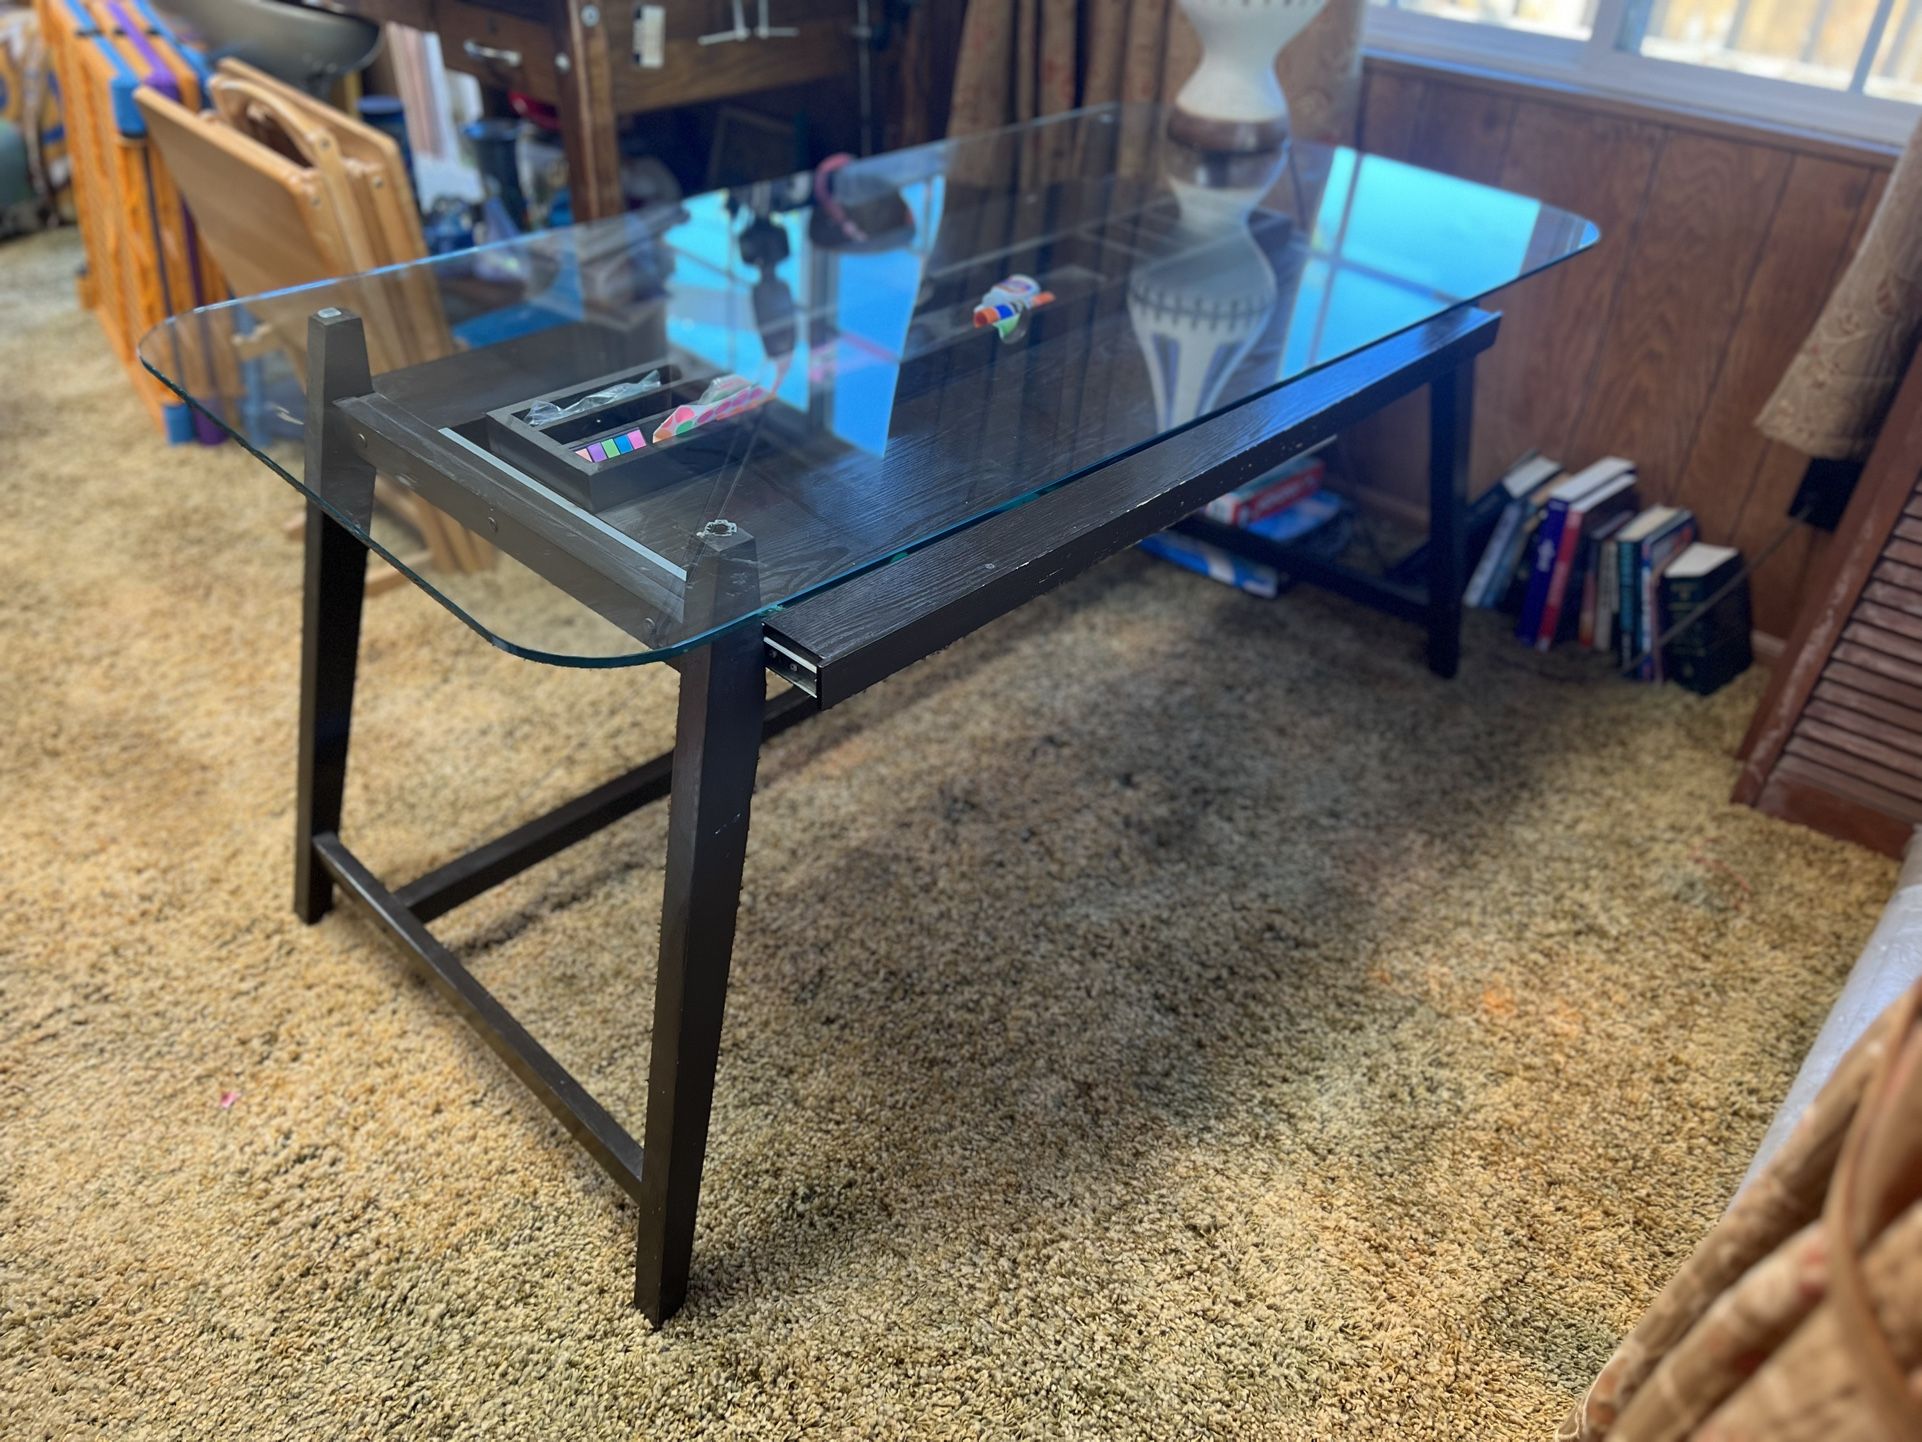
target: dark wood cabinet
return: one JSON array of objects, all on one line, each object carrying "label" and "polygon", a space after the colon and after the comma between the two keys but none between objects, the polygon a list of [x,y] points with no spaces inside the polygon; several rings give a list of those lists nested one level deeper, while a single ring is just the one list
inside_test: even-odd
[{"label": "dark wood cabinet", "polygon": [[[596,219],[622,212],[617,129],[621,117],[854,75],[858,64],[855,0],[770,0],[769,23],[791,33],[702,45],[700,37],[730,30],[736,16],[729,0],[334,0],[327,7],[379,22],[394,22],[439,33],[446,63],[496,86],[556,105],[573,182],[575,219]],[[643,10],[659,13],[659,48],[643,45],[639,21]],[[750,27],[759,23],[758,0],[748,0],[743,9]]]}]

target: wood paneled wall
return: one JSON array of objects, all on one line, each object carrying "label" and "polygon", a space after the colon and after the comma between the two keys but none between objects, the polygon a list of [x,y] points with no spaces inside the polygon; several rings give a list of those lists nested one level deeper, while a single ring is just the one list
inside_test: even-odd
[{"label": "wood paneled wall", "polygon": [[[1858,242],[1893,163],[1889,151],[1699,118],[1430,67],[1371,59],[1365,73],[1361,147],[1536,196],[1594,219],[1603,235],[1594,251],[1497,296],[1491,303],[1506,314],[1501,336],[1479,373],[1472,467],[1477,488],[1491,484],[1511,459],[1532,446],[1575,466],[1612,452],[1637,461],[1648,500],[1686,504],[1700,517],[1705,539],[1737,545],[1751,557],[1781,528],[1806,459],[1764,439],[1751,425]],[[1813,558],[1828,539],[1800,525],[1753,579],[1756,628],[1778,638],[1791,630]],[[1373,480],[1395,494],[1420,495],[1420,412],[1404,408],[1353,439],[1351,452]]]}]

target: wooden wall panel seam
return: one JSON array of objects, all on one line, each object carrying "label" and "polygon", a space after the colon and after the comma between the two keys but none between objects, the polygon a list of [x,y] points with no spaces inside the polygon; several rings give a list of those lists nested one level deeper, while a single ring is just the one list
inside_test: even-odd
[{"label": "wooden wall panel seam", "polygon": [[[1748,306],[1751,293],[1768,253],[1767,236],[1762,243],[1757,245],[1736,304],[1728,337],[1719,349],[1702,406],[1697,414],[1674,481],[1675,499],[1679,502],[1682,498],[1683,485],[1689,475],[1689,464],[1694,455],[1734,347],[1736,335],[1749,313]],[[1793,161],[1785,167],[1770,208],[1771,216],[1779,216],[1783,199],[1787,193],[1796,166]],[[1748,478],[1750,487],[1760,464],[1759,455]]]},{"label": "wooden wall panel seam", "polygon": [[1638,464],[1647,498],[1663,502],[1674,498],[1720,363],[1737,334],[1744,293],[1775,214],[1781,179],[1792,166],[1790,155],[1700,136],[1675,136],[1667,144],[1636,245],[1636,262],[1624,276],[1622,298],[1573,450],[1578,459],[1611,452],[1632,456]]},{"label": "wooden wall panel seam", "polygon": [[1566,459],[1576,437],[1580,434],[1595,393],[1595,381],[1605,358],[1607,336],[1613,330],[1628,272],[1631,268],[1638,240],[1647,217],[1648,209],[1670,142],[1670,133],[1664,130],[1652,160],[1628,240],[1629,261],[1618,274],[1601,331],[1602,343],[1597,346],[1583,383],[1582,401],[1559,448],[1559,454]]},{"label": "wooden wall panel seam", "polygon": [[[1603,345],[1613,301],[1632,259],[1633,231],[1647,204],[1649,182],[1659,161],[1662,137],[1657,129],[1604,116],[1590,117],[1524,102],[1517,105],[1499,181],[1506,187],[1579,209],[1599,225],[1603,238],[1588,255],[1509,289],[1500,298],[1508,314],[1503,339],[1480,370],[1474,454],[1477,480],[1490,480],[1530,446],[1573,463],[1568,451],[1586,398],[1582,377],[1591,371]],[[1569,184],[1568,156],[1587,157],[1582,183]]]},{"label": "wooden wall panel seam", "polygon": [[1806,468],[1806,459],[1766,438],[1754,425],[1757,414],[1820,315],[1821,307],[1853,249],[1863,203],[1874,177],[1866,167],[1802,155],[1795,159],[1735,336],[1722,390],[1711,400],[1697,444],[1706,449],[1691,459],[1683,478],[1682,501],[1696,509],[1705,534],[1733,545],[1757,561],[1751,579],[1756,627],[1779,634],[1787,630],[1816,546],[1815,532],[1788,519],[1789,506]]},{"label": "wooden wall panel seam", "polygon": [[1498,179],[1505,165],[1512,142],[1516,119],[1520,109],[1519,103],[1511,101],[1507,106],[1506,119],[1502,129],[1502,137],[1498,154],[1491,169],[1492,175]]}]

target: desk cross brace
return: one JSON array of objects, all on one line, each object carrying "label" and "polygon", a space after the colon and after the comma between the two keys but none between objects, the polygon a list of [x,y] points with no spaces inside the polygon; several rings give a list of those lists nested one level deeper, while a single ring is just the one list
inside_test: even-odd
[{"label": "desk cross brace", "polygon": [[[749,623],[734,625],[678,659],[680,691],[675,748],[393,890],[342,842],[340,830],[368,546],[334,516],[364,517],[372,505],[374,466],[339,401],[371,392],[361,322],[343,311],[318,312],[310,326],[306,476],[307,510],[294,890],[295,911],[310,925],[326,915],[338,892],[357,902],[400,943],[410,961],[637,1204],[636,1305],[658,1326],[679,1308],[687,1294],[695,1220],[758,755],[763,742],[822,708],[817,696],[798,687],[766,700],[767,670],[809,684],[820,680],[803,657]],[[431,921],[654,801],[671,802],[644,1145],[627,1132],[430,931]],[[1431,526],[1427,587],[1391,585],[1195,519],[1180,523],[1194,534],[1428,626],[1430,667],[1447,676],[1457,668],[1463,563],[1461,525],[1472,390],[1472,357],[1430,376]],[[753,538],[723,519],[699,532],[684,592],[686,618],[753,616],[760,600]],[[945,643],[932,631],[916,657]]]},{"label": "desk cross brace", "polygon": [[[309,327],[309,397],[316,407],[307,435],[306,486],[312,497],[307,510],[294,887],[295,911],[310,925],[328,913],[337,890],[358,902],[401,944],[411,962],[637,1204],[636,1304],[658,1326],[685,1298],[755,774],[762,741],[819,709],[814,697],[795,689],[767,702],[762,630],[738,624],[682,658],[675,749],[467,853],[394,891],[352,853],[340,836],[368,546],[328,511],[358,517],[371,506],[374,470],[336,401],[371,389],[359,318],[334,309],[318,313]],[[520,1023],[430,930],[428,922],[655,800],[671,799],[644,1148]],[[712,520],[698,533],[685,593],[687,616],[752,616],[760,594],[753,538],[726,520]]]},{"label": "desk cross brace", "polygon": [[[342,842],[339,832],[366,546],[310,501],[296,856],[296,911],[311,924],[327,914],[336,890],[358,904],[399,943],[412,967],[441,994],[639,1207],[636,1303],[658,1326],[685,1298],[697,1198],[753,782],[760,744],[819,711],[815,698],[791,688],[765,703],[759,629],[747,628],[691,656],[683,666],[677,747],[393,890]],[[651,803],[672,798],[645,1150],[430,930],[429,922]]]}]

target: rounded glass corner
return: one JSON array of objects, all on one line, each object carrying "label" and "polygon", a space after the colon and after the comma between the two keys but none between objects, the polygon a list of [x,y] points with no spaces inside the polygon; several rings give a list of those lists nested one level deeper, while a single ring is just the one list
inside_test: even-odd
[{"label": "rounded glass corner", "polygon": [[[503,555],[498,563],[505,574],[481,578],[475,574],[439,572],[418,549],[401,542],[399,526],[369,525],[308,487],[289,453],[259,442],[226,414],[208,410],[202,399],[182,390],[175,379],[152,363],[145,347],[181,317],[174,317],[150,329],[136,348],[144,367],[179,397],[193,415],[213,424],[222,434],[285,481],[299,496],[356,537],[381,561],[426,594],[491,646],[522,660],[572,669],[618,669],[671,660],[714,638],[712,633],[664,647],[648,647],[536,574]],[[501,592],[520,594],[511,607],[498,604]],[[483,616],[518,623],[499,628]]]}]

